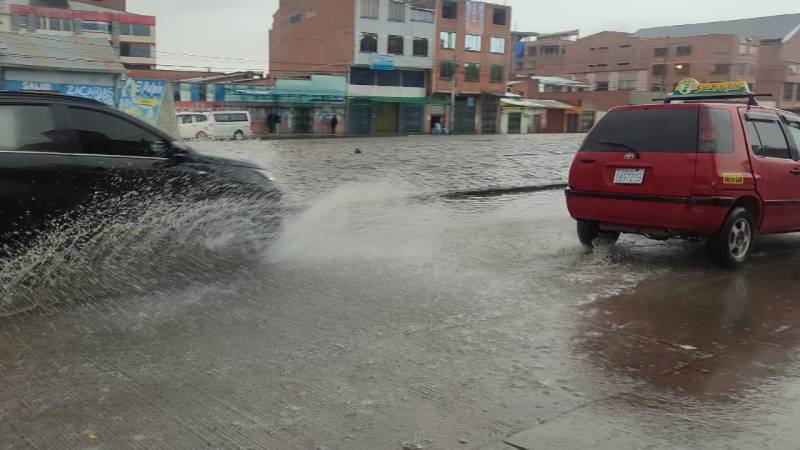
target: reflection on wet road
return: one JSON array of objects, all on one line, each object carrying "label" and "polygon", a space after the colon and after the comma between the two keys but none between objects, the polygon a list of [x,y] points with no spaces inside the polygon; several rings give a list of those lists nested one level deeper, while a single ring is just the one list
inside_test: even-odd
[{"label": "reflection on wet road", "polygon": [[231,223],[215,228],[216,217],[208,212],[202,252],[186,242],[171,246],[161,239],[151,254],[138,246],[134,258],[106,259],[77,271],[47,270],[48,277],[19,284],[22,291],[71,300],[43,311],[29,311],[0,319],[0,408],[0,448],[142,448],[485,449],[520,448],[793,448],[799,436],[794,427],[800,417],[800,316],[794,292],[800,285],[793,271],[800,258],[800,237],[784,236],[763,240],[751,267],[739,273],[718,272],[704,260],[702,245],[678,242],[661,243],[625,236],[617,247],[586,255],[578,243],[560,191],[531,188],[562,183],[580,136],[531,136],[527,137],[413,138],[201,144],[208,151],[258,160],[275,172],[288,197],[284,229],[263,252],[225,253]]}]

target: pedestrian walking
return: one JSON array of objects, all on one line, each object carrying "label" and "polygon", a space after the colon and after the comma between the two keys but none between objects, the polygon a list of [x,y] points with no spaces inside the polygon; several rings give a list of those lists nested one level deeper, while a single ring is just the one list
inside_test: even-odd
[{"label": "pedestrian walking", "polygon": [[331,123],[331,132],[332,134],[336,134],[336,130],[339,122],[337,117],[334,113],[334,115],[331,120],[330,125]]}]

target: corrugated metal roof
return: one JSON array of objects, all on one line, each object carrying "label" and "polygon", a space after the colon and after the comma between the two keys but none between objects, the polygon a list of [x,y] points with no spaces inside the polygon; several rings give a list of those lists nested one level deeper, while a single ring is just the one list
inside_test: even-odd
[{"label": "corrugated metal roof", "polygon": [[503,98],[501,101],[502,106],[534,108],[541,109],[553,109],[576,110],[575,106],[555,100],[535,99],[509,99]]},{"label": "corrugated metal roof", "polygon": [[578,81],[570,79],[560,77],[538,76],[532,76],[531,79],[538,80],[541,85],[554,86],[578,87],[589,88],[589,85],[583,82]]},{"label": "corrugated metal roof", "polygon": [[45,68],[68,71],[119,73],[125,72],[118,54],[107,40],[101,39],[93,39],[82,36],[68,36],[40,35],[33,33],[0,32],[0,66],[9,67]]},{"label": "corrugated metal roof", "polygon": [[699,36],[713,34],[734,34],[744,38],[756,37],[767,40],[786,40],[796,33],[800,27],[800,14],[781,15],[746,19],[705,23],[648,28],[638,30],[634,35],[638,37],[648,38],[667,37],[680,37]]}]

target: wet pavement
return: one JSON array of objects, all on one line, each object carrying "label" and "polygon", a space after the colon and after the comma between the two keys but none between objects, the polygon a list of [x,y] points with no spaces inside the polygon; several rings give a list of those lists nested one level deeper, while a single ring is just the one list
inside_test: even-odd
[{"label": "wet pavement", "polygon": [[[579,246],[559,188],[581,136],[478,137],[200,143],[201,150],[256,160],[274,171],[285,194],[284,230],[263,251],[227,252],[225,224],[206,247],[160,243],[150,256],[145,250],[78,271],[58,270],[70,260],[47,258],[53,267],[9,292],[0,326],[0,448],[467,449],[618,448],[797,448],[800,398],[800,306],[797,302],[800,237],[764,238],[750,267],[736,274],[715,269],[705,260],[702,244],[652,241],[625,235],[617,246],[588,255]],[[51,307],[28,310],[20,300],[35,294],[39,303],[53,298]],[[121,241],[114,234],[107,245],[122,256]],[[10,264],[2,275],[31,266]]]}]

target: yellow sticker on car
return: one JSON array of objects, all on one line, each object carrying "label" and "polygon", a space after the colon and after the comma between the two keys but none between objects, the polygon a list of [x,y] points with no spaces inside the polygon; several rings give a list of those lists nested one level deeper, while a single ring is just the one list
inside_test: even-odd
[{"label": "yellow sticker on car", "polygon": [[724,173],[723,176],[723,183],[727,185],[744,185],[744,174],[740,173]]}]

